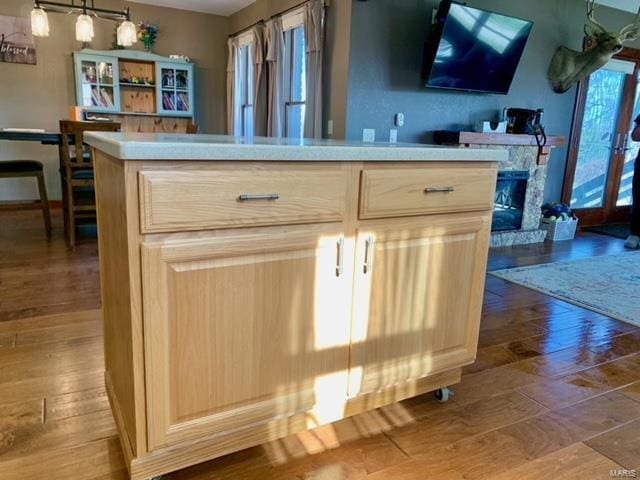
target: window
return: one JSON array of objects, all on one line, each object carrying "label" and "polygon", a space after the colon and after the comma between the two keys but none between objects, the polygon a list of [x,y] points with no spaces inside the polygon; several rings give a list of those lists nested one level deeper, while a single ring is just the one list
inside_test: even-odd
[{"label": "window", "polygon": [[292,19],[283,18],[283,24],[285,43],[285,60],[284,91],[285,113],[285,132],[287,137],[292,138],[302,139],[304,135],[304,123],[306,103],[306,44],[304,27],[302,23],[303,18],[301,13],[296,13]]},{"label": "window", "polygon": [[253,136],[254,132],[253,123],[254,79],[254,44],[251,36],[244,36],[239,39],[239,46],[236,58],[236,92],[235,107],[236,105],[234,134],[241,136]]}]

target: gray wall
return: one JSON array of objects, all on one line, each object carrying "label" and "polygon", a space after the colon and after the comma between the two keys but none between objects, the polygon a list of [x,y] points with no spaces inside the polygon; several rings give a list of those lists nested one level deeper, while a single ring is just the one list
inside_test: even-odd
[{"label": "gray wall", "polygon": [[[532,20],[535,24],[509,94],[505,96],[483,94],[448,92],[424,88],[420,77],[424,41],[428,32],[432,9],[437,7],[438,0],[374,0],[366,2],[353,1],[352,10],[351,41],[347,119],[347,139],[362,139],[362,128],[376,128],[376,140],[387,141],[395,112],[404,112],[406,125],[398,131],[398,141],[415,142],[430,142],[432,131],[442,129],[469,129],[476,121],[493,118],[504,107],[545,108],[545,127],[549,134],[562,135],[569,138],[575,101],[575,88],[563,95],[553,93],[546,78],[546,72],[551,56],[560,43],[577,49],[581,46],[585,7],[585,0],[468,0],[468,5]],[[561,195],[567,152],[566,147],[554,151],[549,168],[549,177],[545,194],[546,200],[558,200]],[[600,6],[597,19],[613,31],[634,20],[634,15]]]}]

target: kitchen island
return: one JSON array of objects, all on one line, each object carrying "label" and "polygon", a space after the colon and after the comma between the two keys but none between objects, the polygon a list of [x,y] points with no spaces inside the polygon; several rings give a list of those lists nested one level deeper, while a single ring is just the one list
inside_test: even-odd
[{"label": "kitchen island", "polygon": [[462,367],[475,361],[497,169],[497,163],[507,152],[417,145],[389,145],[318,141],[296,141],[204,135],[88,133],[85,140],[92,146],[95,167],[107,388],[131,478],[140,479],[156,476],[433,390],[445,401],[448,387],[460,381]]}]

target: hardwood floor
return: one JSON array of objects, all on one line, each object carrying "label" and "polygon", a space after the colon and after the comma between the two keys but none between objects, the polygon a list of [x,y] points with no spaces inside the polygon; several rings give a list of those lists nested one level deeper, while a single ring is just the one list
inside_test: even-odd
[{"label": "hardwood floor", "polygon": [[[479,479],[609,479],[611,470],[640,469],[640,329],[490,276],[487,282],[478,361],[467,368],[451,402],[440,404],[426,395],[167,475],[165,479],[296,479],[321,480],[364,479],[368,480]],[[0,476],[3,480],[100,479],[123,479],[127,478],[103,383],[103,364],[96,241],[82,239],[73,253],[65,248],[58,210],[54,212],[54,239],[47,243],[37,210],[0,215],[0,449]],[[490,262],[491,269],[622,252],[622,240],[584,233],[573,242],[492,250]]]}]

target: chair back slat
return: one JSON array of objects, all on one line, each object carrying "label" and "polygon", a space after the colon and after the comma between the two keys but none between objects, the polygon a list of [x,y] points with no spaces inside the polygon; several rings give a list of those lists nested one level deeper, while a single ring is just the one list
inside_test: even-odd
[{"label": "chair back slat", "polygon": [[60,130],[62,142],[61,151],[62,161],[63,165],[72,168],[92,168],[92,160],[87,147],[83,140],[85,131],[109,131],[113,132],[120,131],[120,123],[112,122],[94,122],[82,121],[60,120]]}]

